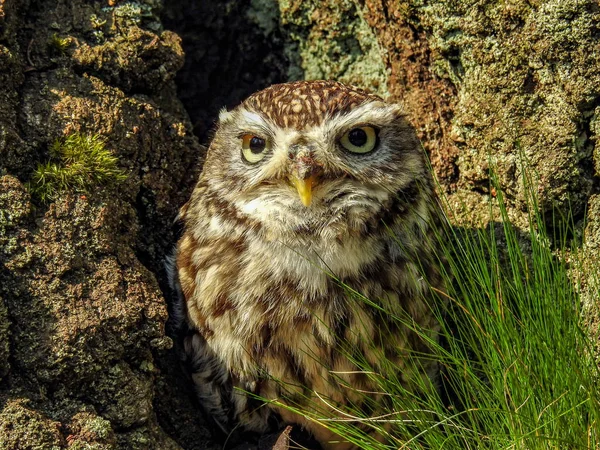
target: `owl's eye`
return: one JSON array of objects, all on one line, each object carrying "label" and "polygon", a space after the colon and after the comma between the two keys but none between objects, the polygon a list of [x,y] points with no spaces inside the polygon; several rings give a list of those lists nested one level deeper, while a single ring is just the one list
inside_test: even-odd
[{"label": "owl's eye", "polygon": [[372,126],[362,126],[361,127],[357,127],[350,130],[345,133],[340,140],[340,144],[347,150],[353,153],[360,153],[362,154],[370,152],[374,149],[377,143],[377,132]]},{"label": "owl's eye", "polygon": [[242,136],[242,153],[244,157],[248,162],[252,163],[256,163],[263,159],[266,153],[267,148],[268,148],[266,140],[257,136],[250,134],[246,134]]}]

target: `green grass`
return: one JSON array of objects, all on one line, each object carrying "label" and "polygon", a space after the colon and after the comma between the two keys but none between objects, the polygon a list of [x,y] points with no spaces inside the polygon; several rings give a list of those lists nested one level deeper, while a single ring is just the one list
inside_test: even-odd
[{"label": "green grass", "polygon": [[31,193],[45,203],[55,200],[60,193],[69,192],[88,193],[92,187],[99,185],[105,185],[126,179],[126,175],[118,167],[118,158],[105,148],[105,144],[100,136],[78,133],[74,133],[61,140],[56,140],[50,149],[51,160],[37,166],[28,185]]},{"label": "green grass", "polygon": [[[572,221],[559,215],[550,221],[558,226],[552,236],[546,229],[547,220],[541,213],[533,196],[529,198],[529,228],[524,239],[510,223],[501,191],[496,189],[501,221],[484,229],[465,232],[449,227],[442,231],[440,239],[446,258],[449,307],[443,318],[442,339],[447,341],[447,348],[437,348],[437,354],[443,367],[443,382],[451,400],[435,405],[440,418],[449,418],[452,411],[456,412],[456,427],[445,425],[426,439],[430,448],[449,448],[596,449],[600,447],[600,390],[597,385],[600,380],[598,369],[594,363],[591,344],[581,324],[579,295],[565,260],[557,256],[578,243],[567,241],[573,234]],[[427,400],[436,403],[437,399],[432,396]],[[417,444],[408,448],[424,448]]]},{"label": "green grass", "polygon": [[[446,261],[444,276],[447,286],[447,293],[437,292],[440,306],[431,305],[441,325],[440,342],[431,341],[426,330],[417,330],[433,349],[431,357],[439,362],[441,369],[440,389],[423,378],[417,391],[404,389],[392,375],[394,367],[386,367],[387,377],[374,374],[384,395],[386,408],[378,417],[368,417],[359,410],[340,413],[340,420],[324,420],[314,411],[298,411],[323,423],[342,437],[366,449],[600,449],[600,373],[594,362],[592,346],[581,324],[579,295],[568,265],[560,255],[578,247],[570,216],[543,217],[532,195],[529,199],[529,230],[519,231],[510,223],[502,193],[496,186],[497,197],[491,199],[490,216],[493,208],[500,213],[500,220],[483,229],[462,229],[446,225],[438,234],[440,259]],[[368,374],[374,369],[355,357],[354,362]],[[388,442],[380,443],[373,438],[373,434],[387,436]],[[418,365],[423,355],[412,355],[413,364]],[[554,224],[552,233],[545,227],[548,222]],[[577,261],[576,252],[571,252],[571,261]],[[404,325],[417,329],[409,319]]]}]

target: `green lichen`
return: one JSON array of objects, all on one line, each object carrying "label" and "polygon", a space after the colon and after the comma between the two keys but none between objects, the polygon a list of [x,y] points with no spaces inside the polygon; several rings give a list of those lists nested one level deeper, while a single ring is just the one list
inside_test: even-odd
[{"label": "green lichen", "polygon": [[[0,259],[16,253],[23,249],[19,230],[23,225],[31,211],[30,197],[23,186],[17,178],[9,175],[0,176]],[[3,372],[0,366],[0,374]],[[0,358],[0,365],[1,367],[1,356]]]},{"label": "green lichen", "polygon": [[91,14],[89,20],[90,20],[90,24],[93,29],[101,29],[105,25],[107,21],[106,20],[99,17],[95,14]]},{"label": "green lichen", "polygon": [[155,31],[162,29],[162,26],[156,12],[160,7],[160,3],[155,1],[139,2],[131,1],[117,4],[116,6],[102,8],[103,12],[111,13],[116,21],[119,22],[119,26],[141,26],[143,22],[146,27]]},{"label": "green lichen", "polygon": [[62,193],[71,191],[86,193],[92,186],[108,184],[124,180],[126,176],[118,167],[118,158],[105,148],[105,144],[99,136],[79,133],[75,133],[62,140],[55,141],[50,150],[52,160],[38,166],[34,172],[28,186],[32,194],[38,198],[44,203],[55,200]]},{"label": "green lichen", "polygon": [[251,0],[250,7],[246,13],[247,18],[257,25],[263,32],[267,36],[273,34],[277,28],[279,24],[278,6],[276,0]]},{"label": "green lichen", "polygon": [[71,438],[69,442],[69,450],[111,450],[115,448],[116,440],[115,434],[110,422],[103,418],[93,414],[84,412],[76,414],[73,418],[73,422],[71,426]]},{"label": "green lichen", "polygon": [[112,436],[113,432],[110,422],[100,417],[94,417],[85,423],[83,431],[87,433],[92,434],[99,439],[107,439]]},{"label": "green lichen", "polygon": [[[518,182],[522,170],[518,154],[523,153],[534,169],[539,186],[538,199],[543,210],[550,211],[556,207],[582,212],[593,187],[589,169],[595,147],[597,133],[594,116],[600,90],[599,63],[596,37],[600,24],[600,15],[595,0],[549,0],[530,2],[525,0],[468,2],[441,0],[426,2],[413,0],[415,18],[426,33],[429,46],[437,59],[433,69],[437,75],[451,80],[457,89],[458,95],[451,123],[458,149],[459,188],[472,189],[488,185],[487,162],[492,158],[498,166],[499,182],[509,195],[510,206],[519,209],[525,204],[526,194]],[[596,161],[596,172],[600,166]]]},{"label": "green lichen", "polygon": [[130,21],[138,26],[140,24],[143,18],[152,18],[153,16],[152,7],[148,5],[135,2],[127,2],[114,7],[114,15],[123,19]]},{"label": "green lichen", "polygon": [[61,436],[58,422],[53,421],[40,412],[36,410],[30,401],[26,399],[21,398],[19,399],[12,399],[8,401],[0,407],[0,449],[7,449],[53,450],[59,450],[64,447],[61,444]]},{"label": "green lichen", "polygon": [[334,79],[364,88],[383,96],[387,96],[387,85],[388,71],[382,57],[384,53],[378,43],[376,35],[365,20],[360,9],[355,2],[349,0],[320,2],[313,1],[303,2],[291,1],[280,1],[281,22],[290,39],[288,53],[295,53],[299,55],[301,68],[305,79]]}]

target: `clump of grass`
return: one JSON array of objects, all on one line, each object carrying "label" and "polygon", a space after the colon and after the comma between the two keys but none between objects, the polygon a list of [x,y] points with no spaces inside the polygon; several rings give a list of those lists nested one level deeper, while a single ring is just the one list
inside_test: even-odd
[{"label": "clump of grass", "polygon": [[57,33],[53,33],[50,37],[48,41],[48,45],[52,48],[56,50],[61,54],[65,54],[72,42],[72,37],[62,37]]},{"label": "clump of grass", "polygon": [[[378,381],[386,406],[374,418],[359,410],[340,410],[340,420],[334,420],[313,410],[293,409],[322,424],[362,449],[600,449],[600,371],[594,362],[592,346],[581,322],[578,288],[570,277],[567,262],[556,255],[579,244],[567,240],[574,236],[572,219],[561,217],[552,233],[546,227],[546,221],[533,196],[529,197],[529,225],[527,245],[523,245],[523,234],[510,223],[501,190],[493,180],[497,194],[493,207],[500,211],[501,220],[484,228],[465,230],[446,225],[438,233],[439,258],[445,262],[443,274],[447,285],[447,293],[435,292],[438,300],[431,306],[441,326],[439,343],[430,338],[430,330],[420,329],[408,319],[397,318],[403,325],[416,330],[432,349],[430,355],[409,355],[407,364],[418,366],[423,357],[434,358],[441,367],[441,389],[426,378],[413,380],[419,385],[406,390],[393,375],[394,367],[387,367],[383,376],[360,357],[348,355],[361,370]],[[377,436],[386,436],[386,442],[378,442]]]},{"label": "clump of grass", "polygon": [[[598,449],[600,445],[600,373],[593,360],[591,343],[582,326],[578,288],[570,277],[568,263],[557,255],[580,244],[567,238],[576,235],[572,218],[555,214],[554,220],[548,221],[538,207],[530,179],[523,180],[528,197],[528,229],[524,236],[510,222],[502,192],[493,174],[492,182],[497,193],[495,201],[501,220],[483,229],[461,231],[449,226],[441,231],[439,241],[448,269],[444,275],[447,280],[449,308],[439,315],[442,325],[442,339],[448,346],[438,348],[436,354],[443,368],[443,380],[449,399],[438,403],[437,414],[441,421],[452,418],[453,425],[444,424],[427,439],[434,446],[443,442],[445,448]],[[550,232],[545,225],[551,222],[557,226]]]},{"label": "clump of grass", "polygon": [[118,168],[118,158],[105,148],[105,144],[100,136],[80,133],[74,133],[61,140],[56,140],[50,149],[51,160],[38,166],[34,172],[29,183],[30,191],[44,203],[55,200],[59,194],[66,192],[77,192],[86,193],[94,186],[108,184],[124,180],[126,176],[124,172]]}]

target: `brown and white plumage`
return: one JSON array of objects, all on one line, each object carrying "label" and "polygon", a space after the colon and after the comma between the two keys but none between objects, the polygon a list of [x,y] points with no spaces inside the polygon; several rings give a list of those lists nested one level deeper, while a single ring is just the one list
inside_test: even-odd
[{"label": "brown and white plumage", "polygon": [[348,348],[361,354],[376,369],[382,352],[401,368],[408,349],[425,350],[424,345],[413,333],[376,309],[348,295],[343,282],[392,313],[406,313],[418,324],[433,330],[435,325],[427,304],[430,286],[422,277],[424,271],[430,283],[438,284],[437,265],[430,240],[438,212],[430,175],[417,137],[398,106],[366,92],[328,80],[277,84],[251,96],[232,111],[221,113],[216,133],[209,147],[202,174],[189,202],[180,211],[185,230],[176,250],[176,266],[188,324],[195,332],[186,338],[185,348],[195,370],[193,377],[203,406],[226,427],[239,422],[249,430],[264,431],[274,411],[286,422],[298,423],[309,429],[325,448],[343,448],[327,442],[336,438],[318,424],[270,404],[262,407],[242,390],[285,403],[310,398],[314,407],[362,401],[360,391],[377,391],[377,387],[345,356]]}]

